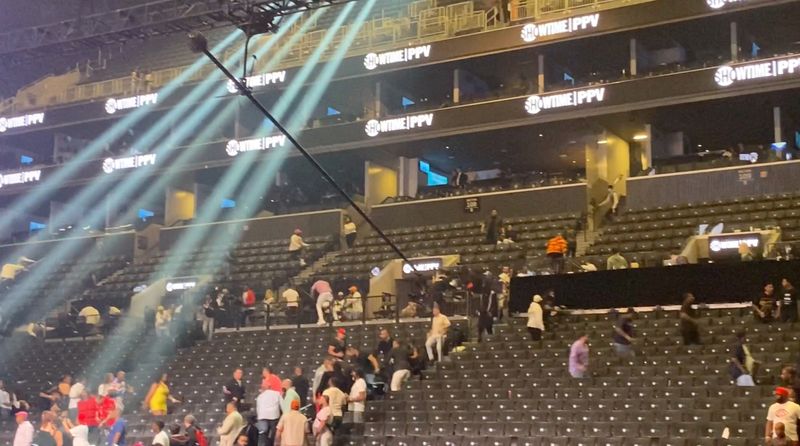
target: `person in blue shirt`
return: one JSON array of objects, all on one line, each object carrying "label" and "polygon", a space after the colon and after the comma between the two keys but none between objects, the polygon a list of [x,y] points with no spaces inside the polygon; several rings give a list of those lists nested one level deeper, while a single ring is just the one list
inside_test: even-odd
[{"label": "person in blue shirt", "polygon": [[109,431],[107,445],[110,446],[125,446],[126,428],[127,422],[121,416],[119,408],[112,411],[111,417],[116,420],[111,426]]}]

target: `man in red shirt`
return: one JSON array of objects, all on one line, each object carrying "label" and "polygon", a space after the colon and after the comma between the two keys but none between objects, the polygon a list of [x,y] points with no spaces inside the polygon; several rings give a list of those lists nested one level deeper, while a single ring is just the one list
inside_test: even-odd
[{"label": "man in red shirt", "polygon": [[107,396],[103,396],[97,395],[98,417],[100,421],[99,425],[102,427],[111,427],[116,420],[114,417],[114,410],[116,407],[116,403],[114,399]]},{"label": "man in red shirt", "polygon": [[88,427],[89,435],[89,440],[91,444],[97,444],[96,442],[99,432],[98,427],[100,423],[99,412],[100,409],[96,399],[91,397],[84,391],[81,395],[81,399],[78,403],[77,409],[78,413],[77,420],[79,425],[84,425]]},{"label": "man in red shirt", "polygon": [[282,392],[282,386],[281,379],[277,375],[273,374],[271,368],[266,367],[262,369],[262,389],[268,388],[276,391],[280,393]]}]

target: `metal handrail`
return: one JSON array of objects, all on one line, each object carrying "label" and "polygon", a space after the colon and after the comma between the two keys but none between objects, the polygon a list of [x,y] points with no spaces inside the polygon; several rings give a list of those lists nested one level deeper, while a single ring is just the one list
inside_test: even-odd
[{"label": "metal handrail", "polygon": [[[345,58],[363,53],[366,48],[376,51],[394,48],[404,43],[426,43],[462,35],[473,34],[508,25],[488,20],[492,11],[474,11],[470,2],[437,8],[435,0],[419,0],[407,5],[408,17],[380,16],[367,22],[359,33],[357,44],[350,46]],[[514,21],[532,19],[546,19],[550,14],[562,16],[568,13],[578,13],[584,9],[599,10],[623,7],[656,0],[513,0],[512,5],[512,17]],[[95,100],[130,93],[130,79],[125,77],[70,87],[52,98],[50,106]],[[280,69],[301,65],[307,55],[320,43],[321,33],[319,38],[312,32],[295,45],[284,59]],[[176,78],[187,66],[182,66],[153,71],[153,88],[157,89]],[[36,108],[10,98],[0,103],[0,110],[7,113]],[[197,82],[205,78],[212,67],[207,66],[189,79],[188,83]],[[349,26],[343,26],[339,36],[343,36]],[[333,53],[329,50],[322,59],[328,59]],[[274,54],[268,54],[263,60],[271,60]],[[20,89],[18,96],[25,91]]]}]

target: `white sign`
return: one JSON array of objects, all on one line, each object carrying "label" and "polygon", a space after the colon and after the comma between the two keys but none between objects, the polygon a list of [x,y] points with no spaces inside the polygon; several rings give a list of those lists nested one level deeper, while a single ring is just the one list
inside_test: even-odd
[{"label": "white sign", "polygon": [[719,67],[716,71],[714,77],[715,83],[722,87],[727,87],[738,82],[767,78],[773,78],[791,75],[800,74],[800,57],[796,56],[761,62],[733,66],[727,65]]},{"label": "white sign", "polygon": [[35,113],[26,115],[8,118],[4,117],[0,117],[0,133],[4,132],[10,129],[25,127],[44,123],[44,113]]},{"label": "white sign", "polygon": [[11,173],[0,174],[0,187],[11,185],[15,185],[41,181],[40,180],[41,176],[41,170],[34,170],[32,171],[26,171]]},{"label": "white sign", "polygon": [[365,126],[365,131],[368,136],[374,137],[382,133],[417,129],[432,126],[434,115],[433,113],[412,115],[399,118],[389,119],[379,121],[374,119],[367,122]]},{"label": "white sign", "polygon": [[380,66],[401,63],[428,58],[431,56],[431,45],[423,45],[421,46],[411,47],[377,54],[373,53],[367,54],[364,59],[364,65],[367,70],[373,70]]},{"label": "white sign", "polygon": [[581,16],[571,17],[560,20],[538,24],[533,23],[527,24],[521,29],[521,36],[522,40],[529,43],[534,41],[541,37],[555,36],[563,34],[568,34],[597,28],[599,24],[600,14],[596,13]]},{"label": "white sign", "polygon": [[196,281],[186,281],[182,282],[167,282],[165,287],[167,292],[179,291],[191,289],[196,286]]},{"label": "white sign", "polygon": [[240,141],[236,140],[230,140],[226,145],[226,152],[229,156],[233,157],[243,152],[258,151],[262,151],[284,146],[287,139],[285,135],[278,135]]},{"label": "white sign", "polygon": [[[250,88],[255,88],[284,83],[286,79],[286,71],[280,71],[276,72],[265,73],[245,78],[245,85]],[[227,83],[227,90],[231,93],[237,93],[238,90],[234,82],[229,80]]]},{"label": "white sign", "polygon": [[155,165],[156,161],[156,154],[146,154],[142,155],[138,155],[120,158],[108,158],[103,161],[102,168],[103,172],[109,174],[117,170],[139,168],[139,167]]},{"label": "white sign", "polygon": [[730,4],[740,3],[741,2],[746,1],[744,0],[706,0],[707,5],[711,8],[714,9],[719,9]]},{"label": "white sign", "polygon": [[405,262],[402,268],[405,274],[410,274],[414,272],[428,272],[435,271],[439,270],[442,266],[442,261],[439,259],[427,259],[429,260],[418,261],[414,261],[410,264]]},{"label": "white sign", "polygon": [[739,160],[754,163],[758,162],[758,160],[759,156],[757,152],[752,152],[750,153],[745,153],[739,154]]},{"label": "white sign", "polygon": [[744,243],[751,248],[758,248],[761,239],[757,236],[746,236],[739,238],[730,238],[722,240],[715,239],[710,241],[709,248],[712,252],[719,252],[723,250],[739,249],[740,244]]},{"label": "white sign", "polygon": [[529,114],[534,115],[546,110],[567,107],[576,107],[586,104],[603,102],[605,98],[605,87],[600,88],[591,88],[541,96],[535,95],[528,97],[525,102],[525,109]]},{"label": "white sign", "polygon": [[158,98],[158,93],[150,93],[152,94],[141,95],[125,98],[116,99],[114,98],[109,98],[105,104],[105,111],[109,114],[114,114],[116,111],[121,110],[137,108],[147,105],[152,105],[157,104]]}]

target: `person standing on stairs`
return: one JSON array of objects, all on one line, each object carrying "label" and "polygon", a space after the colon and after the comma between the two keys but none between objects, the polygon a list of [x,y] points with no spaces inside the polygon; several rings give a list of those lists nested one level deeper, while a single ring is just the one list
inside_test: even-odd
[{"label": "person standing on stairs", "polygon": [[346,243],[348,248],[352,248],[356,240],[357,236],[357,227],[356,225],[349,216],[345,216],[345,222],[343,226],[343,230],[345,237]]},{"label": "person standing on stairs", "polygon": [[304,258],[305,249],[311,245],[305,243],[302,234],[302,229],[296,228],[290,238],[290,241],[288,250],[292,259],[300,262],[300,266],[307,266]]}]

